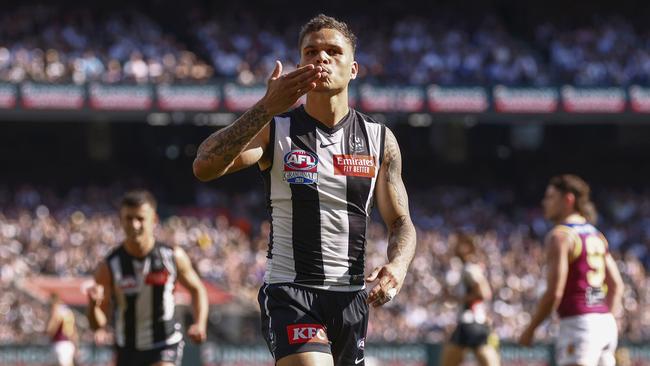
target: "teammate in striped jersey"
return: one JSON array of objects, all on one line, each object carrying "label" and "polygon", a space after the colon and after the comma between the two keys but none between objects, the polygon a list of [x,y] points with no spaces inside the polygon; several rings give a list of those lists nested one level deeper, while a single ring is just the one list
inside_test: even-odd
[{"label": "teammate in striped jersey", "polygon": [[[409,212],[407,195],[401,176],[401,158],[398,144],[391,131],[371,118],[350,108],[348,100],[348,83],[357,76],[359,66],[354,59],[356,38],[345,23],[320,14],[303,26],[299,37],[300,63],[294,71],[284,74],[279,60],[269,80],[265,96],[231,125],[211,135],[200,145],[193,167],[195,175],[204,182],[257,164],[263,175],[272,227],[265,280],[258,297],[262,315],[262,330],[270,350],[280,366],[363,365],[369,305],[380,306],[391,300],[400,291],[415,250],[416,236]],[[375,269],[364,279],[366,234],[368,221],[375,203],[389,229],[387,263]],[[287,112],[305,94],[307,104]],[[365,289],[366,283],[378,282],[368,294]]]},{"label": "teammate in striped jersey", "polygon": [[617,346],[618,332],[613,314],[621,312],[621,301],[623,289],[623,283],[615,261],[609,253],[607,242],[603,234],[592,225],[596,217],[595,209],[590,199],[590,188],[585,181],[574,175],[562,175],[551,178],[542,203],[545,217],[556,225],[546,237],[547,257],[547,288],[528,326],[521,336],[519,342],[523,345],[531,345],[536,328],[556,309],[560,319],[560,327],[556,345],[556,360],[558,365],[603,366],[615,365],[615,351]]},{"label": "teammate in striped jersey", "polygon": [[184,343],[179,324],[175,319],[175,304],[173,292],[176,281],[180,281],[189,291],[191,295],[195,321],[188,330],[188,337],[198,343],[205,341],[208,306],[206,291],[185,252],[179,247],[172,248],[155,241],[154,230],[157,223],[156,201],[148,191],[131,191],[123,197],[120,209],[120,220],[125,233],[125,242],[112,251],[98,267],[95,274],[96,284],[88,290],[89,304],[87,315],[92,329],[96,330],[107,326],[108,316],[112,316],[115,333],[117,366],[169,366],[180,365]]},{"label": "teammate in striped jersey", "polygon": [[485,274],[486,270],[481,262],[475,238],[469,234],[459,233],[452,238],[454,253],[463,263],[460,279],[455,292],[448,294],[460,304],[457,321],[457,326],[443,350],[442,355],[442,366],[456,366],[461,364],[467,349],[472,351],[480,366],[499,366],[500,362],[498,350],[498,337],[490,330],[490,320],[488,314],[488,304],[492,297],[492,291]]}]

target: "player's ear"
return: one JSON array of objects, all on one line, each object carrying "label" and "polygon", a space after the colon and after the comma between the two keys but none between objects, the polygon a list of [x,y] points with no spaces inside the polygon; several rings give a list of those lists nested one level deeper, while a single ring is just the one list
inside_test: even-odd
[{"label": "player's ear", "polygon": [[356,79],[357,75],[358,75],[359,67],[358,63],[355,61],[353,61],[351,67],[351,75],[350,79],[352,80]]},{"label": "player's ear", "polygon": [[574,193],[570,193],[570,192],[565,195],[565,201],[570,207],[574,207],[576,201],[576,197]]}]

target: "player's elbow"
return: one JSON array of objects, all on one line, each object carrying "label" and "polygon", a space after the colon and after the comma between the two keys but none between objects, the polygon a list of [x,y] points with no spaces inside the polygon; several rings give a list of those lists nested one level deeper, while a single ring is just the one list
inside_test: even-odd
[{"label": "player's elbow", "polygon": [[608,284],[608,291],[610,291],[615,294],[622,294],[624,290],[624,283],[621,279],[617,279]]},{"label": "player's elbow", "polygon": [[199,180],[203,182],[207,182],[212,180],[218,178],[218,175],[215,175],[213,171],[203,162],[198,158],[194,160],[192,167],[194,176]]},{"label": "player's elbow", "polygon": [[563,297],[563,291],[553,289],[549,289],[547,293],[547,298],[554,306],[558,306],[560,303]]}]

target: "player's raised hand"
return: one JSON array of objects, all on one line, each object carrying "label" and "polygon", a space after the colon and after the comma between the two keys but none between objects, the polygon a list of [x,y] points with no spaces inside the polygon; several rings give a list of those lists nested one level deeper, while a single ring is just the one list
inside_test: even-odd
[{"label": "player's raised hand", "polygon": [[199,325],[201,324],[193,323],[189,328],[187,334],[190,339],[194,342],[198,344],[203,343],[206,339],[207,335],[206,328],[204,325]]},{"label": "player's raised hand", "polygon": [[379,282],[373,287],[368,296],[367,303],[375,307],[380,306],[388,302],[394,298],[401,288],[403,284],[406,272],[396,265],[390,263],[383,266],[375,268],[366,279],[366,282],[371,283],[377,281]]},{"label": "player's raised hand", "polygon": [[275,69],[273,70],[272,74],[267,83],[267,90],[265,95],[260,102],[265,108],[269,115],[275,115],[283,113],[293,106],[300,97],[316,87],[316,81],[323,76],[323,69],[319,66],[315,66],[312,64],[305,65],[289,73],[282,75],[282,62],[276,61]]},{"label": "player's raised hand", "polygon": [[87,288],[87,295],[91,306],[97,306],[101,305],[101,304],[104,299],[104,289],[103,285],[95,284]]}]

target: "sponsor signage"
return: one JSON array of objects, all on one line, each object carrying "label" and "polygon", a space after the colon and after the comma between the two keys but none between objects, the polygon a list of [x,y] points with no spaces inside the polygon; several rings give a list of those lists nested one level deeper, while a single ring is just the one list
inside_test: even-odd
[{"label": "sponsor signage", "polygon": [[203,366],[273,366],[275,363],[269,350],[266,346],[262,345],[241,346],[237,345],[228,345],[212,343],[206,343],[201,348],[201,360]]},{"label": "sponsor signage", "polygon": [[415,366],[438,365],[439,359],[437,358],[429,360],[428,346],[417,344],[393,345],[385,345],[367,344],[365,350],[366,365],[372,364],[376,364],[384,366]]},{"label": "sponsor signage", "polygon": [[425,102],[425,98],[423,90],[418,87],[381,87],[366,84],[359,87],[360,106],[362,110],[369,112],[417,112],[423,109]]},{"label": "sponsor signage", "polygon": [[74,110],[84,107],[85,95],[83,86],[72,85],[39,84],[28,82],[21,85],[22,106],[27,109],[70,109]]},{"label": "sponsor signage", "polygon": [[151,87],[147,85],[107,85],[95,83],[89,86],[89,104],[90,108],[100,110],[146,110],[152,107],[153,93]]},{"label": "sponsor signage", "polygon": [[443,87],[436,85],[432,85],[427,88],[427,92],[429,109],[433,112],[455,112],[476,113],[485,112],[489,107],[489,102],[486,89],[482,87]]},{"label": "sponsor signage", "polygon": [[374,156],[366,155],[350,155],[345,154],[341,155],[333,155],[334,175],[356,176],[355,177],[373,178],[375,175],[375,170],[376,164]]},{"label": "sponsor signage", "polygon": [[[438,85],[422,86],[380,86],[366,83],[349,88],[349,101],[351,106],[365,113],[477,113],[492,118],[497,114],[523,113],[544,115],[557,113],[557,117],[571,121],[572,115],[597,114],[608,116],[624,113],[626,118],[638,118],[634,114],[650,114],[650,87],[634,85],[626,89],[617,87],[587,88],[569,86],[557,87],[511,87],[500,85],[490,88],[480,87],[447,87]],[[266,86],[242,86],[235,83],[196,85],[112,85],[97,83],[82,85],[43,84],[32,82],[26,82],[21,84],[0,83],[0,111],[15,110],[60,111],[81,111],[80,117],[98,111],[183,112],[241,113],[252,107],[266,92]],[[305,101],[304,95],[296,102],[296,106]]]},{"label": "sponsor signage", "polygon": [[614,87],[608,88],[576,88],[572,86],[565,86],[561,89],[564,111],[572,113],[619,113],[625,110],[626,103],[625,90],[621,88]]},{"label": "sponsor signage", "polygon": [[163,110],[183,110],[210,111],[215,110],[219,107],[221,94],[218,85],[189,85],[185,86],[171,85],[161,85],[156,88],[158,101],[158,107]]},{"label": "sponsor signage", "polygon": [[329,340],[328,339],[327,334],[323,326],[319,324],[295,324],[287,326],[288,343],[291,344],[316,343],[328,344]]},{"label": "sponsor signage", "polygon": [[224,104],[227,110],[232,111],[245,111],[250,108],[265,95],[266,91],[265,86],[250,87],[246,87],[231,83],[224,84]]},{"label": "sponsor signage", "polygon": [[[52,346],[6,345],[0,346],[0,365],[5,366],[52,366]],[[88,345],[82,345],[77,353],[76,360],[79,364],[89,366],[110,366],[114,364],[114,357],[112,347],[95,347]]]},{"label": "sponsor signage", "polygon": [[549,361],[553,359],[552,346],[547,346],[543,345],[530,347],[521,347],[517,345],[500,345],[501,365],[506,366],[545,366],[549,364]]},{"label": "sponsor signage", "polygon": [[556,112],[558,107],[558,93],[556,89],[552,88],[512,88],[500,85],[493,88],[493,94],[494,108],[496,112],[515,113],[549,113]]},{"label": "sponsor signage", "polygon": [[632,85],[629,89],[630,107],[633,112],[644,113],[650,113],[650,88],[646,88],[636,85]]},{"label": "sponsor signage", "polygon": [[16,103],[17,95],[16,85],[12,84],[4,83],[0,83],[0,108],[7,109],[11,109],[16,107]]}]

